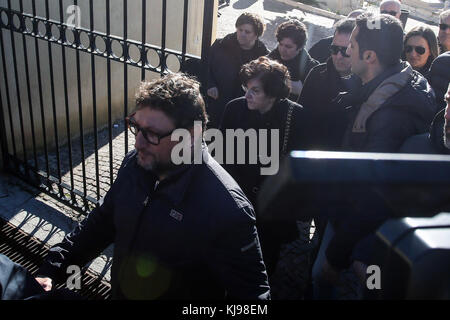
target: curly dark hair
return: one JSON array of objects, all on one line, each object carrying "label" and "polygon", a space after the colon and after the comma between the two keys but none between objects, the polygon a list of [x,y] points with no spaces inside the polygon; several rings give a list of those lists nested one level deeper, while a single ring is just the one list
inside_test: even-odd
[{"label": "curly dark hair", "polygon": [[255,33],[256,33],[257,37],[259,37],[263,35],[265,29],[265,25],[263,20],[259,15],[252,13],[246,12],[242,14],[241,14],[236,21],[235,26],[237,28],[242,25],[244,24],[248,24],[252,25]]},{"label": "curly dark hair", "polygon": [[275,34],[278,42],[282,41],[285,38],[290,38],[297,46],[297,48],[302,48],[305,44],[307,40],[307,29],[304,23],[294,19],[284,22],[277,27]]},{"label": "curly dark hair", "polygon": [[274,60],[272,60],[267,57],[263,56],[248,63],[242,66],[239,75],[242,83],[245,87],[249,81],[255,79],[260,80],[263,86],[264,93],[269,96],[282,100],[281,99],[287,98],[290,92],[289,81],[290,77],[288,69],[282,64]]},{"label": "curly dark hair", "polygon": [[200,91],[200,84],[197,80],[182,73],[172,73],[149,82],[142,82],[136,93],[135,100],[137,110],[147,107],[154,109],[160,110],[166,114],[169,118],[173,120],[177,128],[184,128],[189,129],[193,127],[195,121],[201,121],[204,131],[208,120],[205,109],[205,103]]}]

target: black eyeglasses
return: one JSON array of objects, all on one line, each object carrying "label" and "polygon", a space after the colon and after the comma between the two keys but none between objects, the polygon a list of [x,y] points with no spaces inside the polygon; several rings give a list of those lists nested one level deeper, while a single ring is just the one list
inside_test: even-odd
[{"label": "black eyeglasses", "polygon": [[405,48],[405,52],[407,53],[411,53],[414,49],[419,55],[423,55],[425,53],[426,49],[424,47],[420,46],[412,46],[408,45]]},{"label": "black eyeglasses", "polygon": [[139,132],[141,132],[145,140],[149,143],[153,145],[159,145],[161,140],[162,139],[166,137],[171,135],[175,129],[166,134],[160,135],[148,129],[144,129],[142,128],[138,125],[133,117],[134,114],[126,118],[126,124],[128,128],[133,134],[133,135],[137,136]]},{"label": "black eyeglasses", "polygon": [[395,11],[388,11],[384,10],[379,13],[384,14],[388,14],[395,17],[397,14],[397,12]]},{"label": "black eyeglasses", "polygon": [[444,31],[449,28],[450,28],[450,25],[442,23],[440,23],[439,26],[440,30]]},{"label": "black eyeglasses", "polygon": [[350,56],[346,54],[347,47],[334,45],[331,45],[330,47],[330,51],[332,55],[337,55],[339,51],[341,53],[343,57],[350,57]]}]

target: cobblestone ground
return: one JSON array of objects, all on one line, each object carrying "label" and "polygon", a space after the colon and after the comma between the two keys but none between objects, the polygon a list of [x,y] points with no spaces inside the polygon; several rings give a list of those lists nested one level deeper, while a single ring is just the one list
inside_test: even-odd
[{"label": "cobblestone ground", "polygon": [[[105,195],[109,189],[111,176],[110,169],[110,153],[109,132],[108,128],[99,131],[97,135],[98,143],[98,185],[99,193],[97,193],[97,178],[95,147],[95,139],[94,134],[89,134],[84,136],[84,146],[85,160],[84,160],[86,184],[86,191],[84,188],[83,179],[84,181],[82,155],[80,138],[73,139],[71,143],[72,157],[72,172],[70,171],[69,148],[67,143],[59,149],[61,181],[71,187],[71,177],[73,177],[73,188],[79,191],[94,199],[98,199]],[[128,133],[128,151],[134,150],[134,136],[129,131],[125,131],[124,121],[113,124],[112,131],[112,147],[113,151],[112,166],[113,170],[111,179],[115,179],[118,170],[126,153],[125,148],[125,134]],[[59,177],[56,150],[48,154],[49,167],[50,175],[57,178]],[[43,199],[51,202],[61,208],[72,217],[77,215],[60,202],[45,194],[39,194]],[[39,169],[45,171],[45,154],[41,153],[38,157],[38,163]],[[65,191],[68,195],[70,191]]]}]

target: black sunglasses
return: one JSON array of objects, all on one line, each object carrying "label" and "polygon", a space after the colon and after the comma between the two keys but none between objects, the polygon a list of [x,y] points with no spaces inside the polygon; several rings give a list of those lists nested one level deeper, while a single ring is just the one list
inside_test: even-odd
[{"label": "black sunglasses", "polygon": [[397,12],[395,11],[388,11],[384,10],[379,13],[384,14],[388,14],[395,17],[397,14]]},{"label": "black sunglasses", "polygon": [[347,47],[334,45],[331,45],[330,47],[330,51],[332,55],[337,55],[339,51],[341,53],[343,57],[350,57],[350,56],[346,54]]},{"label": "black sunglasses", "polygon": [[149,143],[153,145],[159,145],[161,140],[162,139],[166,137],[171,135],[175,129],[166,134],[162,134],[162,135],[156,133],[148,129],[141,128],[136,122],[134,118],[133,117],[134,114],[126,118],[126,125],[133,135],[137,136],[139,132],[141,132],[145,140]]},{"label": "black sunglasses", "polygon": [[442,23],[440,23],[439,26],[440,30],[444,31],[449,28],[450,28],[450,25]]},{"label": "black sunglasses", "polygon": [[407,45],[405,48],[405,52],[408,53],[412,52],[413,48],[419,55],[423,55],[425,53],[426,49],[424,47],[420,46],[413,46]]}]

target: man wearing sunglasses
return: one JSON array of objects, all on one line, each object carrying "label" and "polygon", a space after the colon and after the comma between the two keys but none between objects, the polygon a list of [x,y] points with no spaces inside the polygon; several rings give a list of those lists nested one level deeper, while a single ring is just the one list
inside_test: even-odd
[{"label": "man wearing sunglasses", "polygon": [[401,13],[401,5],[400,1],[396,0],[383,0],[380,4],[380,14],[388,14],[397,18],[398,19],[400,19]]},{"label": "man wearing sunglasses", "polygon": [[[349,122],[342,144],[342,150],[357,152],[398,152],[405,140],[414,135],[427,132],[436,110],[434,93],[423,76],[412,69],[410,65],[400,62],[403,48],[403,28],[400,21],[391,15],[382,14],[377,16],[363,15],[356,19],[356,25],[352,32],[347,53],[350,57],[352,72],[360,78],[363,86],[356,92],[339,94],[340,106],[348,115]],[[370,236],[383,222],[387,217],[383,211],[373,210],[368,204],[367,209],[363,206],[354,212],[347,212],[347,219],[339,219],[339,215],[328,223],[319,253],[320,261],[316,261],[313,274],[317,296],[331,292],[328,287],[338,284],[343,271],[351,266],[370,265]]]},{"label": "man wearing sunglasses", "polygon": [[[172,133],[179,128],[187,129],[194,138],[196,130],[203,131],[207,121],[204,102],[199,90],[200,83],[182,74],[170,74],[160,79],[142,83],[136,98],[136,111],[127,119],[128,127],[136,137],[135,149],[126,156],[111,188],[101,202],[75,230],[65,237],[64,241],[51,249],[44,265],[40,268],[38,282],[47,290],[51,289],[52,281],[63,280],[67,277],[66,270],[68,265],[83,265],[95,257],[110,244],[114,242],[114,253],[111,273],[112,299],[201,299],[214,300],[227,298],[255,300],[269,298],[269,287],[257,233],[253,208],[235,181],[209,154],[206,146],[202,146],[203,161],[199,164],[189,163],[175,165],[171,155],[174,148],[179,142]],[[194,128],[194,122],[200,122],[200,128]],[[193,138],[186,143],[195,144]]]},{"label": "man wearing sunglasses", "polygon": [[345,53],[349,44],[351,33],[355,25],[355,19],[343,19],[336,24],[334,36],[330,48],[330,57],[327,62],[313,68],[306,79],[302,93],[300,97],[299,102],[311,118],[309,131],[311,138],[311,145],[313,149],[322,150],[335,150],[339,148],[345,128],[345,122],[339,109],[334,108],[332,101],[339,93],[355,89],[360,86],[360,82],[358,78],[351,75],[351,64],[350,57]]},{"label": "man wearing sunglasses", "polygon": [[450,9],[444,11],[440,14],[440,18],[439,29],[438,38],[441,49],[441,53],[445,52],[450,51]]}]

